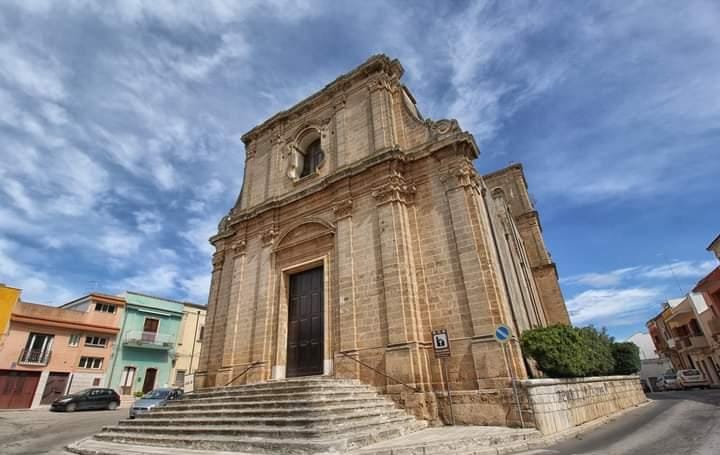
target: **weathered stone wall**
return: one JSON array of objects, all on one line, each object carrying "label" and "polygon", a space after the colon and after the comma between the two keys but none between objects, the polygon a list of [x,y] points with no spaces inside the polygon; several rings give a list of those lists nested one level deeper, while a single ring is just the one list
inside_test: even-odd
[{"label": "weathered stone wall", "polygon": [[524,392],[523,407],[529,406],[534,425],[544,434],[556,433],[643,403],[647,400],[639,381],[639,376],[618,376],[560,379],[535,379],[519,381]]}]

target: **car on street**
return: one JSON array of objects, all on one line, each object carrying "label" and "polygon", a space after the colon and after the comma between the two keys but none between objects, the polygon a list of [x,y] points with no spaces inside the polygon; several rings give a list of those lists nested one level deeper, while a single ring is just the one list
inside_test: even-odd
[{"label": "car on street", "polygon": [[52,411],[61,411],[72,412],[78,410],[103,409],[113,410],[120,406],[121,401],[119,394],[112,389],[104,388],[88,388],[72,394],[69,394],[59,398],[52,403],[50,409]]},{"label": "car on street", "polygon": [[659,376],[656,382],[656,387],[658,391],[677,390],[682,390],[682,386],[678,382],[676,373],[666,373]]},{"label": "car on street", "polygon": [[711,385],[709,382],[698,369],[684,369],[677,372],[677,381],[683,389],[700,388],[707,388]]},{"label": "car on street", "polygon": [[158,388],[147,393],[138,400],[136,400],[130,408],[129,413],[129,418],[133,419],[137,416],[157,407],[163,406],[169,401],[175,400],[181,398],[183,394],[183,390],[178,388]]}]

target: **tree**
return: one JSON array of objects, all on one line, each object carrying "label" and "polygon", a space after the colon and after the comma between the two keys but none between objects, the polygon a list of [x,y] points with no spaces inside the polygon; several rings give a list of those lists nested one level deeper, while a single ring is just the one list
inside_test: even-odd
[{"label": "tree", "polygon": [[637,373],[641,367],[641,363],[638,346],[630,342],[624,342],[620,343],[614,343],[612,346],[612,354],[614,358],[615,365],[614,372],[615,374],[624,375]]}]

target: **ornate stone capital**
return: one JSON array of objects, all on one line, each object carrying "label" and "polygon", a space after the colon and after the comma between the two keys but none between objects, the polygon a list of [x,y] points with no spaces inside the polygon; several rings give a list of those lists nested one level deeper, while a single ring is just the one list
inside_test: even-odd
[{"label": "ornate stone capital", "polygon": [[236,241],[232,243],[231,247],[235,255],[240,255],[245,254],[246,248],[246,240],[242,239]]},{"label": "ornate stone capital", "polygon": [[333,211],[335,216],[336,221],[350,216],[352,215],[353,200],[349,198],[338,203],[333,207]]},{"label": "ornate stone capital", "polygon": [[452,169],[445,175],[441,178],[444,184],[445,183],[448,190],[459,188],[471,188],[479,191],[482,185],[479,175],[471,163],[469,161],[463,163],[459,166]]},{"label": "ornate stone capital", "polygon": [[261,239],[264,246],[271,246],[279,234],[279,232],[276,226],[272,225],[265,230],[261,235]]},{"label": "ornate stone capital", "polygon": [[221,270],[224,263],[225,255],[225,251],[223,250],[219,250],[213,254],[212,258],[213,270]]},{"label": "ornate stone capital", "polygon": [[413,202],[416,189],[415,185],[406,181],[400,174],[395,173],[390,176],[387,182],[375,188],[372,192],[373,197],[376,199],[377,205],[380,205],[391,202],[398,202],[406,204],[409,204]]}]

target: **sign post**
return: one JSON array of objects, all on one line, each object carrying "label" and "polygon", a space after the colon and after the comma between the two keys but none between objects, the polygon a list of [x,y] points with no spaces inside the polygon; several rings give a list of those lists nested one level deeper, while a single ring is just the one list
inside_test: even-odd
[{"label": "sign post", "polygon": [[496,327],[494,335],[496,341],[502,345],[506,359],[506,364],[509,375],[511,379],[512,388],[515,401],[519,415],[521,426],[523,429],[525,427],[519,397],[516,386],[516,381],[514,375],[513,370],[510,366],[511,354],[507,344],[512,335],[512,331],[507,325],[501,324]]},{"label": "sign post", "polygon": [[441,329],[439,330],[433,330],[432,333],[433,347],[436,359],[441,360],[441,371],[443,379],[446,385],[446,390],[450,412],[450,424],[454,426],[455,422],[452,400],[446,361],[451,356],[448,333],[446,329]]}]

